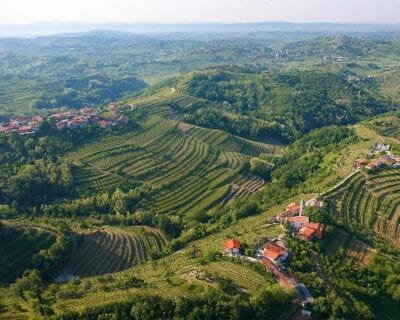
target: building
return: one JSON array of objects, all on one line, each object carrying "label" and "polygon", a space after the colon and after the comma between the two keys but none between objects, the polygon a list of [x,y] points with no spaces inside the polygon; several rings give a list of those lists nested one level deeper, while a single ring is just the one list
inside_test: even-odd
[{"label": "building", "polygon": [[368,164],[368,160],[364,158],[360,158],[362,159],[357,159],[354,165],[355,168],[358,169],[359,169],[364,166]]},{"label": "building", "polygon": [[317,198],[313,198],[311,199],[307,201],[306,200],[305,206],[308,207],[322,208],[324,204],[321,200],[320,202]]},{"label": "building", "polygon": [[309,217],[307,216],[297,216],[293,217],[290,217],[285,220],[290,224],[291,227],[295,229],[299,229],[303,227],[304,226],[309,223]]},{"label": "building", "polygon": [[18,128],[18,134],[21,135],[27,135],[32,134],[36,131],[35,130],[32,126],[22,126]]},{"label": "building", "polygon": [[276,218],[277,221],[283,221],[290,217],[298,216],[301,212],[302,208],[302,205],[298,203],[292,203],[288,205],[287,204],[286,210],[277,215]]},{"label": "building", "polygon": [[380,143],[375,143],[373,147],[373,150],[378,151],[378,152],[383,151],[385,152],[390,151],[391,146],[390,144]]},{"label": "building", "polygon": [[239,240],[233,239],[229,239],[231,240],[227,240],[224,244],[224,251],[225,253],[229,253],[233,255],[237,255],[240,254],[241,245]]},{"label": "building", "polygon": [[380,168],[383,166],[389,166],[389,167],[394,165],[397,163],[396,159],[390,156],[383,156],[383,157],[376,159],[372,161],[364,167],[369,170],[375,170]]},{"label": "building", "polygon": [[285,260],[288,256],[288,251],[284,248],[272,242],[268,242],[264,247],[264,256],[274,263],[280,263]]},{"label": "building", "polygon": [[321,223],[308,223],[298,231],[298,237],[304,240],[309,241],[310,241],[315,238],[322,239],[323,237],[324,225]]}]

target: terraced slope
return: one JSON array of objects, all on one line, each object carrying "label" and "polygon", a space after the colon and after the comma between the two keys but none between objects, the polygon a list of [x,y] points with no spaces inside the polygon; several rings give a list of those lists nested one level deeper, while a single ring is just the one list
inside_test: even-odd
[{"label": "terraced slope", "polygon": [[274,146],[251,141],[241,138],[219,130],[208,129],[194,126],[192,126],[187,132],[188,135],[195,137],[216,148],[223,151],[233,152],[240,153],[251,156],[258,156],[262,153],[275,153],[277,148]]},{"label": "terraced slope", "polygon": [[1,232],[0,239],[0,283],[7,283],[13,281],[16,277],[21,276],[25,270],[34,267],[34,258],[41,250],[49,248],[56,241],[56,236],[52,233],[38,228],[20,227],[11,227],[6,230]]},{"label": "terraced slope", "polygon": [[334,211],[336,219],[343,224],[357,227],[367,232],[371,232],[396,244],[400,244],[400,170],[390,169],[370,174],[358,173],[337,188],[326,195],[326,199]]},{"label": "terraced slope", "polygon": [[151,251],[161,252],[166,243],[166,240],[160,231],[155,229],[145,228],[128,231],[111,228],[103,228],[91,233],[83,235],[79,240],[79,244],[64,273],[70,275],[83,277],[110,273],[126,269],[134,265],[139,264],[147,260]]},{"label": "terraced slope", "polygon": [[256,143],[232,136],[216,130],[196,128],[195,132],[191,132],[195,129],[190,127],[188,132],[178,121],[165,119],[158,114],[154,114],[144,120],[142,124],[143,130],[136,132],[112,136],[86,145],[66,155],[77,164],[75,171],[75,180],[81,194],[94,194],[98,192],[111,191],[120,186],[127,186],[131,183],[138,182],[143,182],[150,185],[153,189],[150,199],[143,203],[143,207],[157,213],[164,214],[175,214],[194,217],[203,212],[216,206],[227,202],[223,199],[247,196],[255,192],[265,183],[260,177],[247,175],[246,163],[250,160],[250,156],[256,156],[264,152],[275,152],[265,145]]}]

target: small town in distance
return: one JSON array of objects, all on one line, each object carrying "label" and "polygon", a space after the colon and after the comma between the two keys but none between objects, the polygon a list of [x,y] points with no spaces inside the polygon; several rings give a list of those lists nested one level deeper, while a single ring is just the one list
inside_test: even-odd
[{"label": "small town in distance", "polygon": [[8,134],[29,135],[33,134],[37,131],[45,119],[55,128],[59,129],[68,128],[73,129],[84,125],[95,124],[99,125],[102,128],[110,128],[116,125],[126,124],[129,119],[125,116],[121,115],[119,110],[115,106],[115,104],[110,103],[106,111],[101,114],[99,113],[98,109],[91,107],[85,107],[79,110],[73,109],[63,112],[53,113],[46,117],[44,117],[37,115],[30,117],[21,117],[15,116],[11,117],[5,122],[0,122],[0,133]]}]

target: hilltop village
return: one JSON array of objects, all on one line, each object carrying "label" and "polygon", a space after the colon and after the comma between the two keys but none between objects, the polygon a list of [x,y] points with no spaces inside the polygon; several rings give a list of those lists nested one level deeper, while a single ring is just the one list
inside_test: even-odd
[{"label": "hilltop village", "polygon": [[70,128],[72,129],[81,126],[91,124],[96,124],[103,128],[110,128],[113,126],[120,124],[126,124],[128,120],[127,116],[122,116],[117,108],[111,102],[106,113],[99,113],[97,109],[89,107],[86,107],[79,110],[71,110],[64,112],[55,113],[45,117],[37,115],[30,117],[11,117],[5,122],[0,123],[0,133],[8,134],[29,135],[34,134],[39,129],[41,124],[46,120],[53,125],[56,129]]},{"label": "hilltop village", "polygon": [[[262,264],[270,271],[285,290],[295,289],[297,293],[297,297],[294,302],[298,303],[303,306],[302,316],[311,316],[311,311],[307,310],[308,305],[314,302],[314,299],[305,285],[293,274],[286,271],[288,258],[292,256],[290,250],[286,248],[284,241],[284,235],[282,235],[265,243],[256,250],[254,257],[247,256],[242,254],[243,250],[240,240],[236,239],[229,239],[224,244],[223,253],[228,256],[240,258],[253,262],[257,262]],[[288,227],[292,235],[304,241],[312,241],[315,239],[322,239],[324,232],[324,224],[317,222],[312,222],[306,214],[306,208],[322,208],[324,203],[316,198],[298,203],[292,203],[286,206],[285,210],[278,214],[274,219],[274,223],[280,224],[286,232]]]}]

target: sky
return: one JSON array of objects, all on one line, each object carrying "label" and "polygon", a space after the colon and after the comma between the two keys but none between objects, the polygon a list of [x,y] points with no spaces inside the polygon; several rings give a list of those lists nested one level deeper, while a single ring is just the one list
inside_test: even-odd
[{"label": "sky", "polygon": [[378,23],[400,23],[400,0],[0,0],[0,24],[22,24],[38,22],[106,22],[157,23],[219,22],[220,23],[277,21],[303,22]]}]

